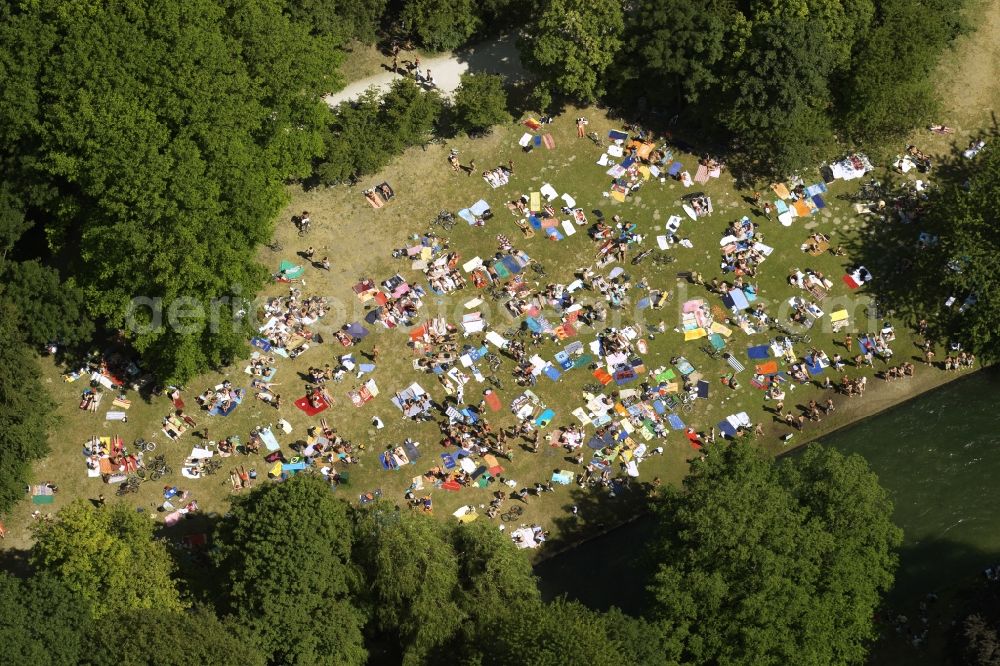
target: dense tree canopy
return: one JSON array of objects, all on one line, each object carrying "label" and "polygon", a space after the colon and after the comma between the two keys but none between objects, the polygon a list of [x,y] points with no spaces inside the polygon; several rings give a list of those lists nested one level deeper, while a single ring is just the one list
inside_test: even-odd
[{"label": "dense tree canopy", "polygon": [[[335,86],[336,53],[327,37],[311,36],[306,27],[285,17],[274,0],[255,0],[229,4],[208,0],[117,2],[96,6],[44,1],[0,8],[0,63],[4,63],[8,84],[0,109],[5,186],[46,218],[45,239],[86,293],[91,313],[126,331],[151,368],[165,378],[183,378],[238,355],[246,345],[243,325],[232,318],[239,305],[221,304],[217,323],[197,310],[210,310],[210,300],[236,293],[251,296],[267,275],[252,259],[255,246],[270,237],[270,221],[282,201],[281,179],[309,175],[312,157],[321,151],[324,109],[317,95]],[[133,297],[157,300],[181,324],[144,326],[160,316],[145,309],[130,318]]]},{"label": "dense tree canopy", "polygon": [[454,121],[457,128],[471,132],[480,131],[510,120],[510,115],[507,109],[507,98],[503,78],[499,75],[467,72],[461,75],[461,83],[455,92],[453,105]]},{"label": "dense tree canopy", "polygon": [[363,43],[373,43],[382,17],[386,9],[387,0],[293,0],[285,3],[285,10],[292,19],[306,24],[314,34],[331,37],[339,44],[353,39]]},{"label": "dense tree canopy", "polygon": [[[239,498],[217,531],[214,557],[220,579],[226,579],[225,603],[240,625],[248,628],[262,650],[266,651],[274,663],[297,664],[329,663],[363,664],[366,656],[361,633],[365,618],[349,599],[359,582],[359,573],[351,562],[352,528],[345,503],[336,499],[322,480],[309,476],[298,476],[282,484],[265,486],[255,493]],[[303,628],[290,636],[286,628],[290,626]],[[324,627],[309,628],[321,617]]]},{"label": "dense tree canopy", "polygon": [[5,284],[2,297],[13,303],[21,317],[27,342],[37,347],[50,342],[56,342],[62,345],[73,346],[89,342],[95,330],[87,311],[83,291],[78,288],[73,278],[61,282],[58,271],[35,260],[20,262],[9,262],[0,273],[0,278]]},{"label": "dense tree canopy", "polygon": [[412,79],[400,78],[393,81],[388,91],[381,95],[373,87],[353,101],[340,104],[332,113],[324,137],[325,146],[322,159],[316,169],[318,178],[327,185],[348,182],[363,175],[375,173],[406,147],[420,144],[429,139],[444,107],[444,102],[436,90],[423,91]]},{"label": "dense tree canopy", "polygon": [[473,0],[405,0],[400,17],[400,21],[406,31],[415,38],[420,45],[432,51],[440,51],[453,49],[465,43],[482,24],[478,6]]},{"label": "dense tree canopy", "polygon": [[233,623],[220,621],[210,609],[199,607],[190,612],[178,612],[149,609],[129,612],[116,619],[116,623],[129,628],[126,637],[119,632],[97,627],[91,630],[94,640],[87,654],[88,662],[98,666],[174,666],[180,664],[211,664],[215,666],[263,666],[267,661],[243,628]]},{"label": "dense tree canopy", "polygon": [[[892,295],[902,305],[909,301],[942,303],[952,296],[957,300],[952,307],[935,310],[933,315],[940,332],[963,344],[989,362],[1000,358],[1000,295],[994,286],[1000,271],[1000,243],[997,236],[1000,220],[1000,151],[988,145],[969,172],[967,184],[947,183],[931,195],[920,219],[922,231],[939,238],[938,242],[918,252],[907,253],[912,259],[905,284],[899,284]],[[955,166],[960,170],[968,167],[966,163]],[[910,242],[915,243],[911,233]]]},{"label": "dense tree canopy", "polygon": [[896,562],[893,551],[902,537],[890,521],[892,505],[862,458],[817,449],[777,467],[745,442],[708,448],[705,461],[695,461],[681,491],[667,492],[657,507],[663,538],[659,569],[651,586],[655,613],[671,640],[682,644],[681,662],[729,664],[844,664],[864,662],[866,644],[875,637],[872,618],[881,594],[891,585]]},{"label": "dense tree canopy", "polygon": [[862,0],[741,3],[730,0],[697,0],[685,3],[644,1],[632,4],[626,15],[629,34],[635,35],[617,55],[613,71],[615,99],[625,108],[643,96],[656,109],[682,114],[690,125],[705,132],[707,138],[742,162],[748,172],[760,176],[784,176],[794,170],[829,158],[836,150],[835,137],[883,141],[895,140],[930,117],[937,107],[928,76],[943,50],[959,32],[963,3],[915,3],[904,0]]},{"label": "dense tree canopy", "polygon": [[74,666],[83,662],[83,657],[92,654],[83,637],[90,622],[88,605],[55,577],[48,575],[37,575],[23,581],[0,571],[0,637],[5,663],[62,666]]},{"label": "dense tree canopy", "polygon": [[555,93],[583,103],[593,103],[604,93],[607,85],[605,74],[623,43],[624,17],[621,3],[617,0],[547,0],[541,7],[534,10],[534,18],[522,39],[521,49],[524,62],[544,79]]},{"label": "dense tree canopy", "polygon": [[16,501],[24,496],[24,488],[29,476],[31,462],[44,456],[48,451],[48,429],[51,424],[52,401],[40,377],[34,355],[26,343],[19,311],[6,297],[5,291],[0,287],[0,338],[5,342],[0,347],[0,513],[6,512]]},{"label": "dense tree canopy", "polygon": [[365,512],[359,520],[356,559],[367,572],[371,607],[379,630],[387,636],[395,636],[399,642],[405,664],[421,664],[431,652],[442,647],[455,635],[464,619],[458,600],[459,569],[456,554],[446,537],[445,524],[420,515],[395,513],[388,505],[380,504]]},{"label": "dense tree canopy", "polygon": [[153,539],[153,525],[147,516],[122,503],[98,509],[81,499],[62,509],[55,519],[37,522],[34,529],[35,544],[31,554],[32,564],[38,569],[59,578],[69,590],[83,598],[95,618],[114,618],[116,614],[135,610],[156,609],[162,612],[181,611],[184,607],[173,579],[173,563],[163,543]]}]

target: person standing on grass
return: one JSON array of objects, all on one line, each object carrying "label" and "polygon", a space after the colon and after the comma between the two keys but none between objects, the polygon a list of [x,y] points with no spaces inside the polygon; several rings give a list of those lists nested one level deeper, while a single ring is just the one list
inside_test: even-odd
[{"label": "person standing on grass", "polygon": [[320,267],[326,271],[330,271],[330,267],[331,265],[329,260],[328,257],[323,257],[323,258],[320,263]]},{"label": "person standing on grass", "polygon": [[577,134],[578,138],[585,138],[585,128],[588,122],[585,117],[580,117],[576,119],[577,129]]},{"label": "person standing on grass", "polygon": [[851,352],[853,347],[853,338],[851,334],[846,334],[845,338],[843,343],[845,348],[848,352]]},{"label": "person standing on grass", "polygon": [[374,345],[372,349],[371,355],[371,359],[373,363],[377,363],[380,352],[378,345]]},{"label": "person standing on grass", "polygon": [[468,173],[467,175],[471,177],[473,173],[475,170],[475,159],[471,160],[470,161],[468,169]]}]

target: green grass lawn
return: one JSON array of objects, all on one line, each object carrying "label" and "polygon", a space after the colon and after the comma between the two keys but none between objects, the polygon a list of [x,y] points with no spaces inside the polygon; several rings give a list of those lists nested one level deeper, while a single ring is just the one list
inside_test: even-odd
[{"label": "green grass lawn", "polygon": [[[294,360],[279,359],[277,381],[285,403],[280,411],[248,398],[229,418],[210,417],[193,409],[195,395],[227,378],[239,387],[250,384],[241,364],[190,382],[185,393],[189,409],[215,440],[236,433],[245,439],[251,427],[286,418],[295,430],[279,440],[286,448],[316,422],[290,404],[304,392],[304,371],[351,350],[357,357],[378,344],[382,353],[374,375],[382,395],[358,409],[352,406],[346,392],[356,386],[349,379],[330,388],[339,402],[322,415],[345,437],[366,447],[360,464],[349,467],[350,484],[335,491],[352,502],[363,492],[379,487],[390,501],[400,501],[412,478],[437,464],[439,452],[437,424],[405,421],[389,401],[392,393],[417,380],[440,401],[445,394],[433,376],[414,372],[406,332],[375,327],[361,345],[347,350],[327,334],[347,322],[360,320],[366,312],[350,288],[361,277],[383,280],[398,272],[417,284],[423,276],[390,254],[443,209],[455,211],[485,197],[496,214],[483,229],[459,223],[448,236],[451,245],[464,259],[496,252],[495,234],[502,233],[547,268],[549,281],[570,282],[577,268],[593,264],[597,246],[583,231],[560,242],[521,236],[503,202],[548,183],[574,196],[593,222],[596,209],[637,224],[648,248],[670,215],[681,212],[679,197],[700,188],[713,198],[715,214],[693,222],[685,216],[680,235],[690,239],[694,248],[671,250],[678,261],[661,269],[650,262],[623,266],[636,282],[644,276],[653,288],[671,291],[671,304],[657,311],[635,309],[638,293],[621,313],[622,325],[655,326],[664,321],[668,331],[650,340],[645,366],[668,365],[672,355],[685,355],[711,384],[711,395],[681,417],[688,424],[703,432],[730,413],[745,411],[766,426],[761,446],[778,453],[788,429],[763,410],[763,393],[749,386],[750,370],[740,373],[741,388],[732,391],[719,381],[730,369],[723,360],[713,360],[699,350],[705,341],[684,342],[679,332],[679,305],[690,298],[706,298],[711,305],[722,307],[720,298],[676,275],[696,269],[709,280],[719,274],[719,240],[728,222],[750,212],[744,192],[737,192],[729,175],[687,190],[679,182],[651,180],[623,204],[602,196],[610,181],[596,161],[602,150],[588,140],[576,139],[572,109],[549,128],[557,141],[554,151],[540,147],[525,155],[516,142],[525,128],[515,125],[499,128],[487,139],[455,141],[464,164],[475,158],[477,171],[513,160],[516,166],[510,184],[494,191],[477,175],[454,174],[445,162],[449,145],[410,150],[381,174],[355,187],[290,191],[291,203],[279,222],[276,237],[285,249],[278,253],[262,249],[261,260],[271,268],[312,244],[319,256],[330,255],[332,271],[308,269],[303,292],[326,294],[337,304],[319,328],[328,340]],[[127,424],[102,422],[102,417],[76,408],[83,382],[63,383],[58,368],[45,364],[46,377],[59,404],[60,425],[52,438],[52,456],[35,466],[35,479],[56,482],[61,488],[53,510],[74,497],[113,496],[113,489],[85,475],[81,447],[91,435],[119,434],[128,442],[139,436],[155,440],[176,472],[169,481],[190,490],[205,510],[224,513],[231,490],[227,471],[239,463],[265,470],[260,458],[229,458],[218,476],[191,481],[179,477],[180,464],[199,438],[189,432],[177,443],[167,440],[158,426],[171,407],[166,398],[134,399]],[[801,292],[785,282],[790,270],[810,268],[824,272],[835,284],[822,308],[847,307],[856,330],[868,330],[865,295],[849,292],[840,279],[851,257],[809,256],[799,248],[813,227],[831,236],[833,246],[848,242],[864,225],[837,196],[849,192],[851,184],[833,183],[824,212],[785,227],[757,218],[766,243],[776,248],[757,277],[760,297],[774,316],[784,300]],[[552,527],[554,547],[618,522],[641,509],[641,490],[624,497],[584,491],[573,485],[530,501],[522,520]],[[919,369],[917,379],[873,387],[864,401],[835,397],[841,408],[829,419],[810,425],[792,442],[800,443],[864,413],[895,402],[917,389],[944,379],[941,372]],[[558,384],[542,377],[534,390],[557,414],[549,429],[576,422],[570,411],[583,404],[581,385],[595,381],[587,368],[566,372]],[[518,450],[504,476],[524,485],[546,480],[555,468],[577,469],[560,449],[544,446],[539,454]],[[643,463],[641,481],[647,485],[655,476],[673,484],[684,476],[687,459],[696,453],[676,430],[661,442],[666,454]],[[421,442],[422,459],[400,471],[383,471],[375,457],[387,446],[399,444],[406,436]],[[461,504],[485,505],[495,487],[451,492],[431,489],[437,515],[445,519]],[[472,286],[445,297],[427,295],[422,315],[460,321],[464,302],[479,294]],[[397,198],[378,211],[368,206],[360,191],[386,178],[396,189]],[[161,502],[162,483],[147,483],[129,500],[152,513]],[[824,318],[812,328],[813,344],[833,355],[843,334],[832,335]],[[746,346],[768,342],[767,333],[750,338],[736,328],[727,345],[747,367]],[[26,501],[12,516],[8,547],[26,544],[23,527],[32,508]],[[307,238],[299,238],[289,221],[291,214],[309,209],[315,228]],[[512,326],[504,311],[487,298],[483,309],[492,327],[502,331]],[[908,358],[915,349],[904,322],[897,322],[897,359]],[[787,410],[821,395],[816,387],[801,387],[786,399]],[[510,377],[511,361],[504,361],[502,398],[506,406],[520,391]],[[614,125],[595,110],[588,110],[592,129],[604,136]],[[513,424],[514,416],[507,410],[486,416],[495,425]],[[549,342],[533,351],[550,360],[562,345]],[[473,382],[466,390],[466,401],[476,403],[482,386]],[[576,339],[588,343],[597,332],[584,326]],[[282,294],[288,286],[272,284],[262,296]],[[684,168],[696,171],[696,158],[683,155]],[[370,421],[376,414],[387,424],[377,433]],[[566,517],[572,504],[580,506],[579,518]],[[805,175],[808,184],[820,180],[816,173]]]}]

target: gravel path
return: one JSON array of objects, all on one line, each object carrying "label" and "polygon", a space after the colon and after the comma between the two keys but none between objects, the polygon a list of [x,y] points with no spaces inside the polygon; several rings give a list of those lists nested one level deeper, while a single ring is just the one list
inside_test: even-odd
[{"label": "gravel path", "polygon": [[[510,79],[519,79],[524,71],[516,47],[516,36],[506,35],[458,51],[422,60],[420,66],[424,76],[430,70],[438,88],[445,96],[450,96],[459,85],[460,76],[467,71],[499,73]],[[393,79],[401,75],[386,70],[380,74],[353,82],[337,93],[323,97],[332,108],[344,101],[353,99],[372,86],[380,90],[386,90]],[[409,58],[407,52],[401,52],[399,62],[401,69],[405,66]],[[387,59],[385,66],[391,66],[391,60]]]}]

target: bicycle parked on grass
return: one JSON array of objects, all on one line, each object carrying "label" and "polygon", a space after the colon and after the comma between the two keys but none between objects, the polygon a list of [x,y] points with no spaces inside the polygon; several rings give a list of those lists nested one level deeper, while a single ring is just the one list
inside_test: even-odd
[{"label": "bicycle parked on grass", "polygon": [[502,514],[501,515],[502,520],[506,522],[512,522],[516,520],[522,516],[524,511],[523,507],[514,505],[508,511]]},{"label": "bicycle parked on grass", "polygon": [[660,252],[652,255],[651,260],[654,265],[661,266],[671,264],[677,261],[675,257],[665,252]]},{"label": "bicycle parked on grass", "polygon": [[794,343],[811,343],[811,336],[808,334],[802,334],[792,331],[788,326],[776,321],[772,323],[772,328],[782,333],[790,340]]},{"label": "bicycle parked on grass", "polygon": [[166,462],[163,455],[157,455],[152,461],[152,462],[146,465],[147,473],[149,480],[156,481],[164,476],[172,473],[172,470]]},{"label": "bicycle parked on grass", "polygon": [[156,447],[156,443],[152,441],[148,441],[141,438],[139,438],[134,441],[133,446],[137,452],[152,452]]},{"label": "bicycle parked on grass", "polygon": [[119,485],[116,491],[116,496],[124,496],[138,491],[144,479],[137,474],[135,475],[131,475]]},{"label": "bicycle parked on grass", "polygon": [[491,371],[495,373],[501,367],[502,363],[502,359],[498,355],[490,353],[485,356],[485,359],[489,365]]},{"label": "bicycle parked on grass", "polygon": [[212,458],[205,460],[203,460],[200,466],[202,475],[213,475],[222,467],[222,461]]},{"label": "bicycle parked on grass", "polygon": [[436,218],[431,222],[431,226],[438,225],[446,231],[452,230],[456,223],[456,220],[453,214],[446,210],[442,210],[438,214]]}]

